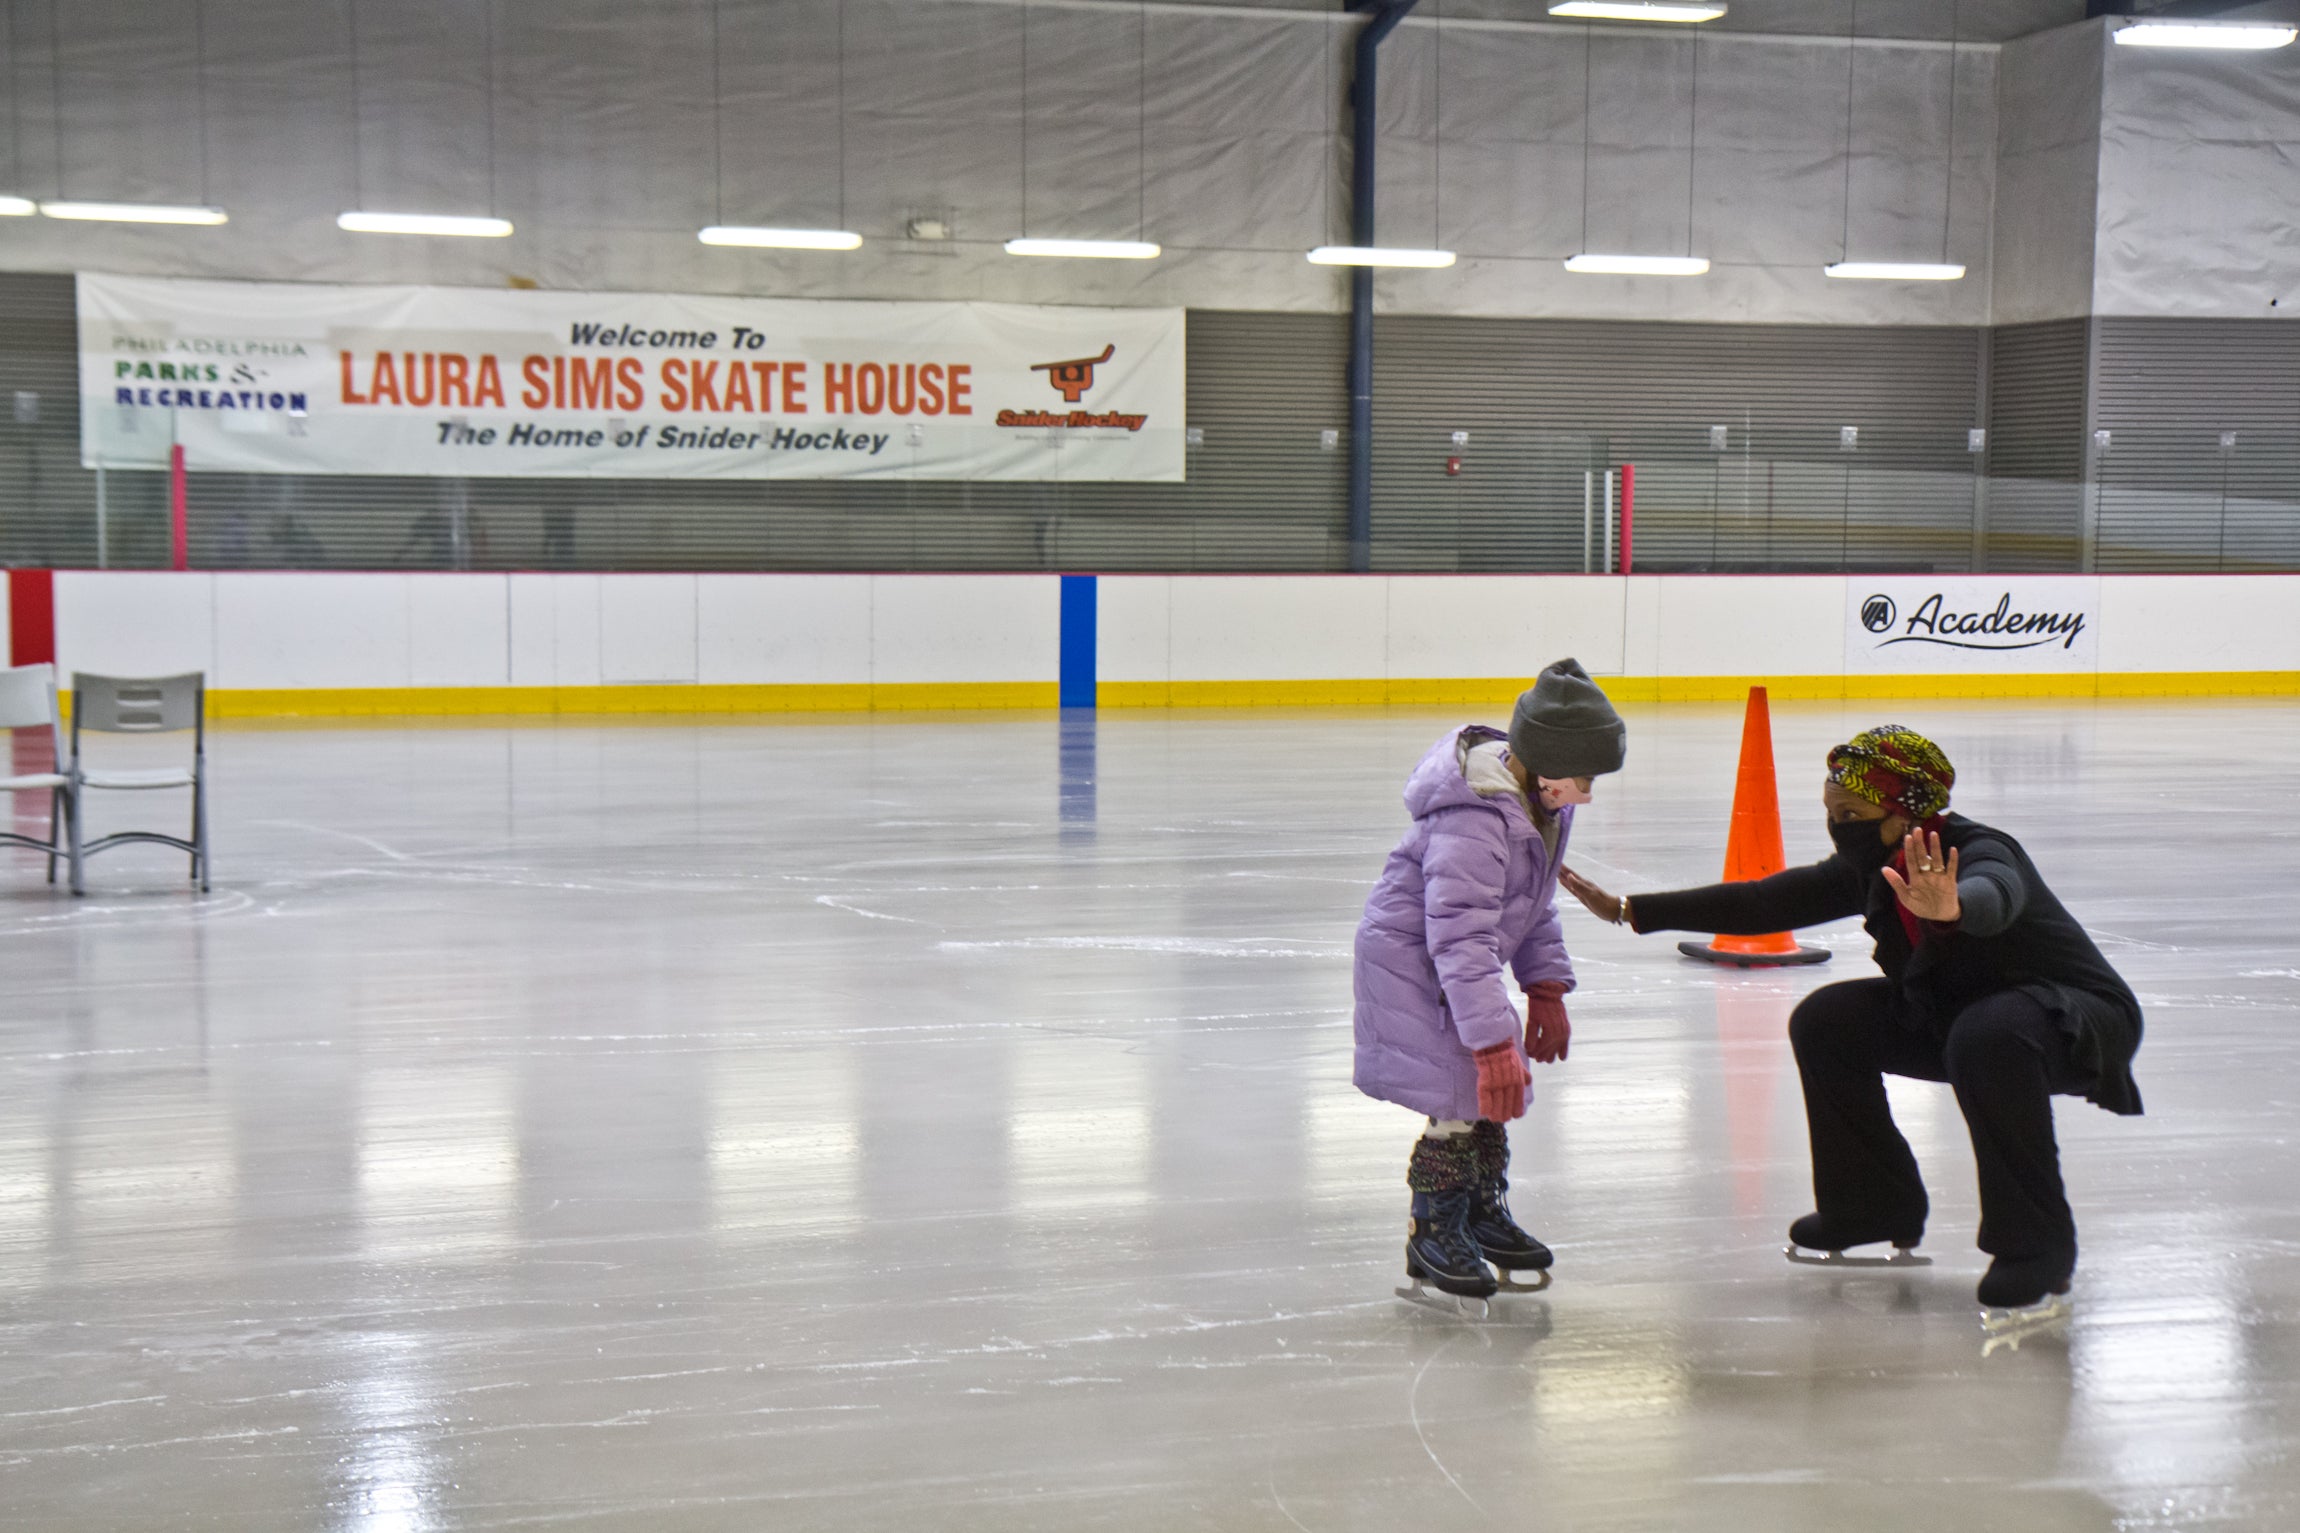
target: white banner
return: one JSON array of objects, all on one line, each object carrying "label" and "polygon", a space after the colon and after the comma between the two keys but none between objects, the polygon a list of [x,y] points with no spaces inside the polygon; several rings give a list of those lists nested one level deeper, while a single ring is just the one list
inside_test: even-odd
[{"label": "white banner", "polygon": [[864,302],[176,280],[80,274],[78,286],[84,465],[157,467],[180,442],[191,470],[316,474],[1181,481],[1185,471],[1184,311],[935,302]]},{"label": "white banner", "polygon": [[1858,577],[1847,578],[1846,668],[1849,673],[2023,673],[2094,670],[2098,660],[2099,579],[2087,576],[1992,576]]}]

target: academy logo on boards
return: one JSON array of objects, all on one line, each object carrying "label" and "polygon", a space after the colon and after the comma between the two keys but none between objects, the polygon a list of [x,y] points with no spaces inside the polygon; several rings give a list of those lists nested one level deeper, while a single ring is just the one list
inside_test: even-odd
[{"label": "academy logo on boards", "polygon": [[1892,596],[1874,593],[1861,602],[1860,622],[1868,632],[1882,636],[1879,649],[1901,645],[1931,645],[1970,650],[2011,651],[2054,646],[2071,650],[2088,623],[2082,610],[2015,611],[2010,591],[1999,596],[1992,609],[1952,610],[1944,593],[1930,593],[1903,619]]},{"label": "academy logo on boards", "polygon": [[[997,426],[1016,428],[1115,428],[1137,433],[1146,423],[1148,415],[1115,411],[1026,409],[999,411],[994,420]],[[1115,356],[1115,343],[1107,343],[1098,355],[1030,365],[1030,370],[1048,373],[1048,383],[1068,405],[1078,405],[1095,385],[1095,369]]]}]

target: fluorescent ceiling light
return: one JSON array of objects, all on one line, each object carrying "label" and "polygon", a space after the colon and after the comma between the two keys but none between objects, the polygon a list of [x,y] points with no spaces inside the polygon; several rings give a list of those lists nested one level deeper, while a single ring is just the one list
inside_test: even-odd
[{"label": "fluorescent ceiling light", "polygon": [[1950,281],[1962,279],[1966,270],[1963,264],[1900,262],[1864,262],[1844,261],[1825,266],[1825,274],[1831,278],[1877,280]]},{"label": "fluorescent ceiling light", "polygon": [[1155,259],[1161,254],[1162,247],[1155,242],[1035,238],[1015,238],[1006,242],[1004,249],[1010,255],[1106,259]]},{"label": "fluorescent ceiling light", "polygon": [[69,201],[47,201],[39,204],[40,213],[58,219],[214,226],[226,223],[228,218],[224,210],[213,207]]},{"label": "fluorescent ceiling light", "polygon": [[1568,271],[1579,273],[1667,276],[1691,276],[1705,274],[1711,266],[1707,258],[1624,255],[1583,253],[1569,258],[1563,263]]},{"label": "fluorescent ceiling light", "polygon": [[744,226],[709,226],[700,230],[697,237],[701,243],[717,246],[845,251],[859,248],[863,241],[859,234],[841,230]]},{"label": "fluorescent ceiling light", "polygon": [[513,224],[501,218],[353,211],[340,214],[337,220],[339,228],[350,232],[440,236],[484,237],[504,237],[513,233]]},{"label": "fluorescent ceiling light", "polygon": [[1322,246],[1308,252],[1307,259],[1314,264],[1349,266],[1419,268],[1433,269],[1451,267],[1456,261],[1455,253],[1447,250],[1384,247]]},{"label": "fluorescent ceiling light", "polygon": [[16,196],[0,195],[0,216],[29,216],[37,211],[36,204],[32,200]]},{"label": "fluorescent ceiling light", "polygon": [[1548,15],[1560,18],[1695,23],[1718,19],[1726,14],[1727,8],[1724,4],[1690,3],[1673,3],[1669,0],[1560,0],[1549,6]]},{"label": "fluorescent ceiling light", "polygon": [[2118,28],[2111,34],[2117,45],[2252,51],[2279,48],[2293,43],[2300,29],[2287,24],[2191,22],[2137,20]]}]

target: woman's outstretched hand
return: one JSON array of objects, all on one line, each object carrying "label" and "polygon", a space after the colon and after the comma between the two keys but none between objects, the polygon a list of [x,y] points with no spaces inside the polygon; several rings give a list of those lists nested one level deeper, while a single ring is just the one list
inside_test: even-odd
[{"label": "woman's outstretched hand", "polygon": [[1577,874],[1569,867],[1561,867],[1559,876],[1561,884],[1595,916],[1610,923],[1619,924],[1623,919],[1623,901]]},{"label": "woman's outstretched hand", "polygon": [[1939,836],[1913,827],[1903,840],[1903,859],[1909,869],[1905,878],[1888,865],[1882,874],[1904,907],[1921,920],[1942,923],[1955,923],[1962,912],[1957,891],[1957,851],[1952,846],[1943,857]]}]

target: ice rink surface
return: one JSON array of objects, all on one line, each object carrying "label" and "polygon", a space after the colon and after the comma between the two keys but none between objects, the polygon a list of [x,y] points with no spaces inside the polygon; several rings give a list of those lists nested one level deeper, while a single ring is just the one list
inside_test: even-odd
[{"label": "ice rink surface", "polygon": [[[1791,858],[1821,856],[1820,755],[1855,728],[1893,719],[1933,733],[1960,769],[1957,808],[2018,835],[2148,1008],[2141,1120],[2062,1100],[2061,1137],[2084,1248],[2072,1328],[1983,1357],[1971,1158],[1948,1088],[1902,1082],[1894,1100],[1933,1187],[1932,1269],[1848,1276],[1785,1264],[1783,1227],[1811,1204],[1787,1010],[1809,987],[1874,971],[1856,927],[1828,928],[1825,967],[1736,976],[1568,911],[1576,1039],[1514,1134],[1519,1218],[1559,1250],[1556,1286],[1475,1326],[1398,1302],[1412,1117],[1350,1087],[1349,954],[1356,911],[1403,822],[1403,777],[1457,712],[917,717],[655,726],[220,731],[214,738],[217,890],[185,894],[180,860],[143,848],[93,861],[86,901],[55,896],[23,853],[0,860],[0,1524],[21,1529],[1269,1529],[2264,1530],[2300,1527],[2300,1159],[2293,1154],[2300,1014],[2291,805],[2300,715],[2292,705],[1895,705],[1775,707]],[[1708,881],[1720,868],[1740,709],[1630,709],[1629,767],[1583,812],[1569,861],[1617,891]],[[94,809],[97,830],[164,806],[119,794]]]}]

